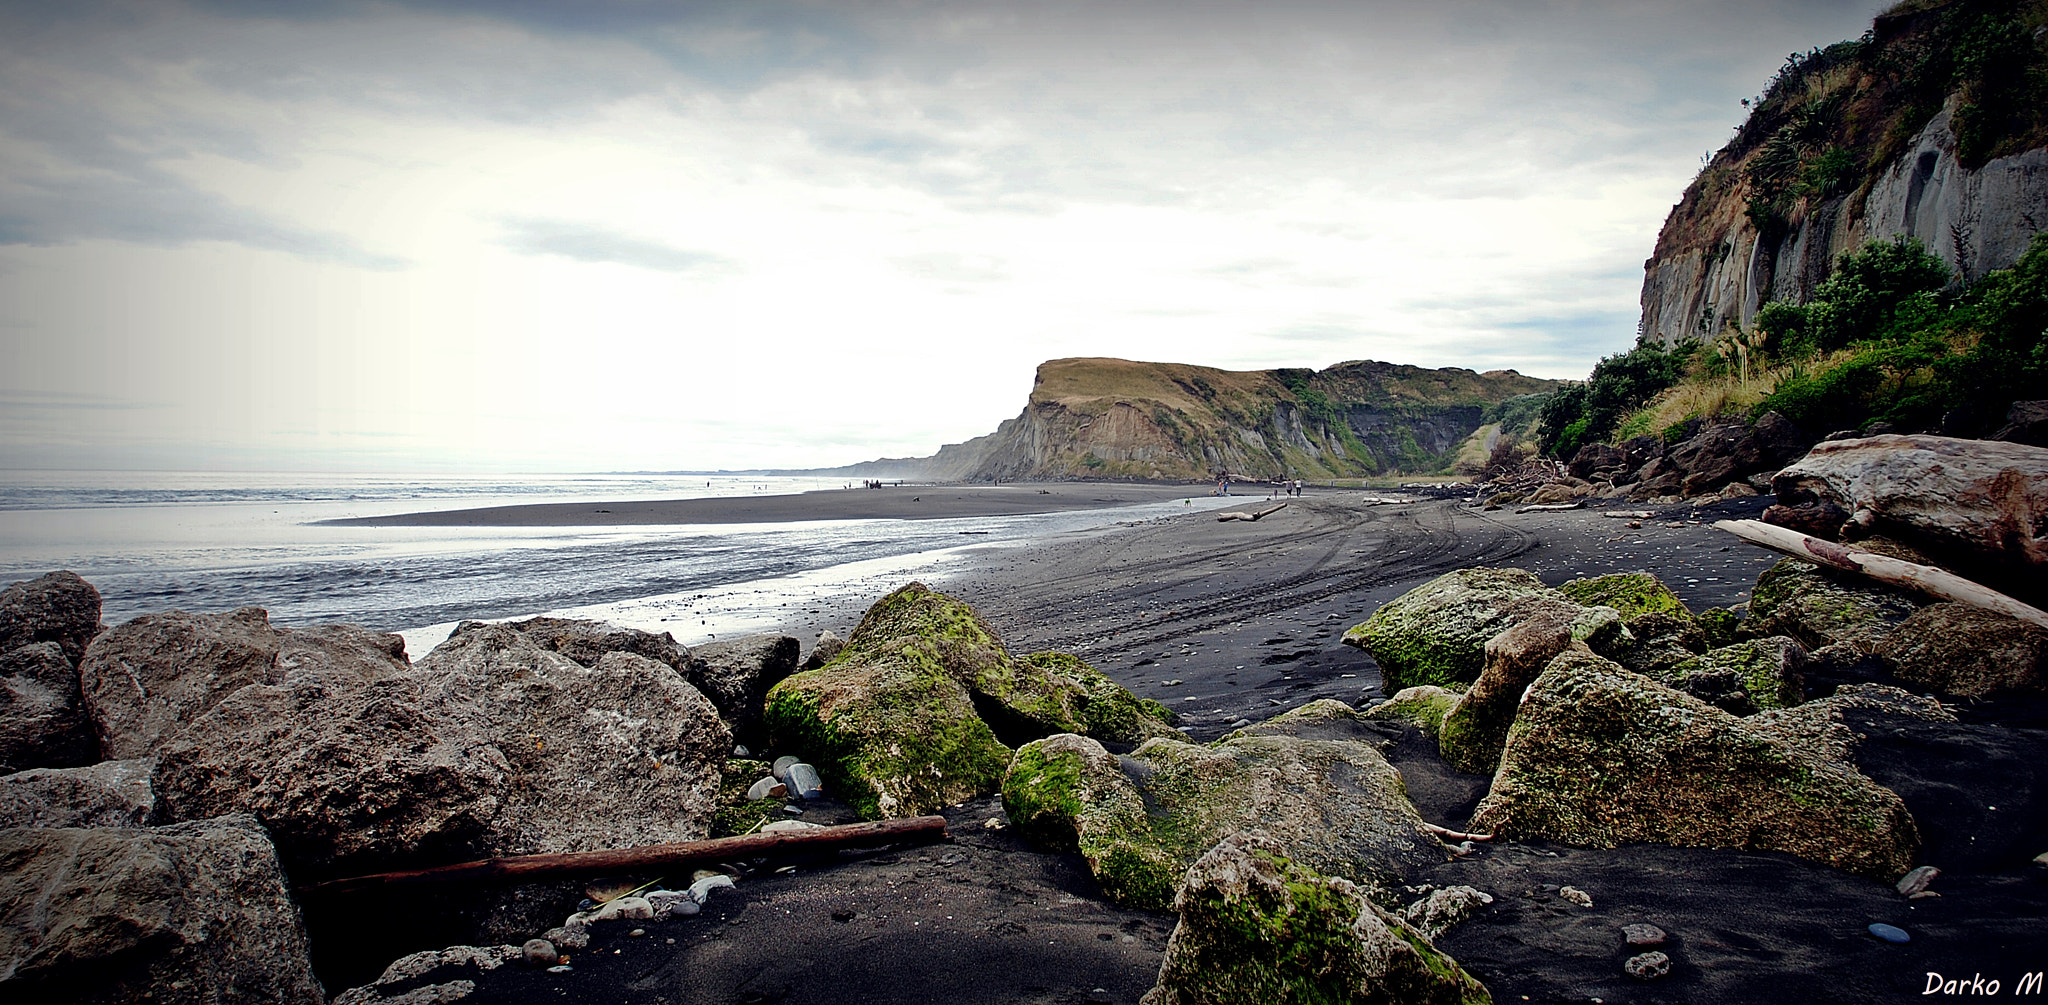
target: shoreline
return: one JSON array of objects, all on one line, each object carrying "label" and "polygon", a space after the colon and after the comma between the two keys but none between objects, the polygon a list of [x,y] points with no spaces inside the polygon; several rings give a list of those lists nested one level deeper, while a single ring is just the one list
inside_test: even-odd
[{"label": "shoreline", "polygon": [[310,525],[344,527],[572,527],[778,523],[874,519],[919,520],[1030,515],[1131,505],[1210,495],[1205,486],[1192,484],[1071,482],[988,485],[909,485],[876,489],[828,489],[794,494],[589,503],[534,503],[322,520]]}]

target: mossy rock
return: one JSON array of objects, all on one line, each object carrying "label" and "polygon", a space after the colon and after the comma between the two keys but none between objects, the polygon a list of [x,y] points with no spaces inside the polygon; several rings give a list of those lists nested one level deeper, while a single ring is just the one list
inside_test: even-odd
[{"label": "mossy rock", "polygon": [[1751,638],[1788,635],[1812,650],[1839,642],[1875,643],[1922,605],[1909,593],[1870,582],[1842,578],[1812,563],[1786,557],[1764,572],[1753,587],[1749,618],[1741,625],[1741,634]]},{"label": "mossy rock", "polygon": [[1539,837],[1603,849],[1638,842],[1788,853],[1863,875],[1893,879],[1909,868],[1919,844],[1917,826],[1898,795],[1810,744],[1800,744],[1591,654],[1573,650],[1555,658],[1530,688],[1514,721],[1493,786],[1474,814],[1471,827],[1515,838]]},{"label": "mossy rock", "polygon": [[1937,603],[1921,609],[1901,624],[1879,648],[1879,654],[1894,663],[1898,678],[1946,694],[1974,698],[1998,695],[2048,695],[2048,631],[2000,613],[1953,603]]},{"label": "mossy rock", "polygon": [[915,816],[996,790],[1011,753],[978,715],[966,687],[937,664],[931,649],[909,639],[892,651],[878,646],[843,653],[825,666],[788,677],[769,691],[764,717],[775,748],[799,752],[817,767],[828,791],[846,801],[864,818]]},{"label": "mossy rock", "polygon": [[1522,569],[1478,569],[1450,572],[1416,588],[1380,608],[1367,621],[1347,631],[1342,641],[1366,649],[1380,666],[1385,687],[1392,691],[1425,684],[1443,686],[1471,682],[1481,673],[1485,642],[1517,621],[1509,608],[1517,601],[1538,597],[1570,604],[1562,593],[1543,584],[1536,576]]},{"label": "mossy rock", "polygon": [[725,761],[716,810],[713,815],[710,834],[713,838],[745,834],[757,829],[770,819],[781,816],[782,801],[773,799],[749,800],[746,793],[757,780],[771,775],[771,765],[764,761],[740,758],[730,758]]},{"label": "mossy rock", "polygon": [[1387,701],[1369,710],[1364,716],[1369,719],[1402,722],[1415,726],[1431,737],[1437,736],[1446,714],[1459,697],[1458,693],[1435,685],[1423,685],[1399,690]]},{"label": "mossy rock", "polygon": [[1614,608],[1624,620],[1632,620],[1647,614],[1691,615],[1690,611],[1672,591],[1653,575],[1647,572],[1630,572],[1571,580],[1558,587],[1559,591],[1573,601],[1587,607],[1604,606]]},{"label": "mossy rock", "polygon": [[1178,716],[1161,703],[1148,699],[1141,699],[1080,658],[1064,652],[1037,652],[1017,658],[1014,675],[1005,682],[1010,700],[1006,706],[1025,718],[1038,737],[1058,733],[1076,733],[1107,741],[1134,745],[1155,736],[1186,739],[1172,724]]},{"label": "mossy rock", "polygon": [[1796,640],[1782,635],[1719,647],[1671,666],[1659,680],[1732,713],[1742,715],[1799,705],[1804,699],[1804,685],[1801,670],[1808,656]]},{"label": "mossy rock", "polygon": [[[1582,642],[1574,637],[1578,619],[1566,620],[1567,610],[1557,610],[1521,623],[1489,640],[1485,648],[1486,664],[1479,678],[1446,713],[1438,738],[1439,753],[1450,766],[1467,773],[1492,774],[1498,765],[1507,734],[1524,692],[1557,655]],[[1613,613],[1613,608],[1601,607],[1588,610]]]},{"label": "mossy rock", "polygon": [[[1080,851],[1108,897],[1121,904],[1155,910],[1167,909],[1183,872],[1207,849],[1227,835],[1255,826],[1267,829],[1297,857],[1325,871],[1370,883],[1391,884],[1447,858],[1445,847],[1424,829],[1397,773],[1370,743],[1239,731],[1207,747],[1164,738],[1150,740],[1126,757],[1111,755],[1094,740],[1067,733],[1021,747],[1003,782],[1005,809],[1024,835],[1049,848]],[[1260,724],[1270,729],[1314,731],[1320,724],[1313,714],[1299,721]]]},{"label": "mossy rock", "polygon": [[1235,1005],[1254,1002],[1363,1003],[1370,1005],[1481,1005],[1492,1001],[1487,989],[1403,920],[1379,908],[1355,883],[1323,875],[1288,856],[1285,845],[1258,831],[1230,836],[1200,857],[1189,870],[1175,906],[1181,917],[1168,943],[1157,986],[1142,999],[1141,1005]]}]

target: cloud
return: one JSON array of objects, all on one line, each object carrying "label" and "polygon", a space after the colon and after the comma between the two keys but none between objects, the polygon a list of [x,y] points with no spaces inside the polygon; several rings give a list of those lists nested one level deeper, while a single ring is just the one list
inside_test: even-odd
[{"label": "cloud", "polygon": [[721,255],[687,250],[635,237],[599,226],[563,221],[527,219],[502,220],[507,232],[500,243],[509,249],[526,255],[553,255],[591,264],[617,264],[663,272],[713,272],[732,268],[735,263]]},{"label": "cloud", "polygon": [[963,254],[948,252],[932,252],[892,258],[892,264],[906,273],[920,278],[953,283],[982,283],[997,282],[1010,278],[1004,260],[992,256]]}]

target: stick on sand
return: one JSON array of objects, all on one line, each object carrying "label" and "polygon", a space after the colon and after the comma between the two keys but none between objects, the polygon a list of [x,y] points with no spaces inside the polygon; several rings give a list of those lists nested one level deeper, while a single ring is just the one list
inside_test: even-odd
[{"label": "stick on sand", "polygon": [[1753,544],[1843,571],[1859,573],[1884,583],[1909,589],[1940,599],[1991,610],[2043,628],[2048,628],[2048,613],[1945,570],[1823,540],[1793,530],[1753,520],[1723,520],[1713,525]]}]

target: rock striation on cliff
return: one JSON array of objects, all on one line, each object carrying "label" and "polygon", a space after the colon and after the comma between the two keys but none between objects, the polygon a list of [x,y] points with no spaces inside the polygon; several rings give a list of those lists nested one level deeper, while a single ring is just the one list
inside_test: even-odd
[{"label": "rock striation on cliff", "polygon": [[1967,282],[2016,263],[2034,233],[2048,227],[2048,60],[2048,33],[2040,29],[2039,4],[1912,1],[1879,14],[1864,37],[1790,58],[1730,142],[1715,154],[1668,216],[1645,270],[1640,335],[1669,347],[1691,337],[1710,341],[1730,325],[1747,328],[1763,305],[1775,300],[1804,303],[1832,269],[1837,256],[1874,240],[1916,238]]},{"label": "rock striation on cliff", "polygon": [[1224,471],[1239,479],[1354,476],[1448,471],[1466,449],[1483,460],[1489,428],[1505,420],[1512,426],[1515,398],[1553,391],[1558,383],[1504,370],[1431,369],[1369,361],[1347,362],[1316,370],[1228,371],[1191,365],[1096,358],[1050,360],[1039,367],[1030,400],[1021,414],[988,435],[943,447],[934,457],[901,462],[927,478],[970,481],[1091,478],[1209,479]]}]

